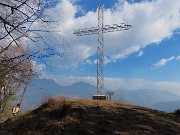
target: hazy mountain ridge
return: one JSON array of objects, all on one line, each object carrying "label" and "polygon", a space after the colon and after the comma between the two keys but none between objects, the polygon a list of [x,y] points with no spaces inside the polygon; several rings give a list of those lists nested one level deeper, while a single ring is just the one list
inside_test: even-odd
[{"label": "hazy mountain ridge", "polygon": [[158,110],[169,112],[172,112],[173,110],[180,109],[180,100],[176,101],[174,101],[162,102],[158,103],[151,107],[152,108]]},{"label": "hazy mountain ridge", "polygon": [[166,91],[153,90],[149,89],[132,90],[124,90],[118,89],[120,90],[116,90],[115,92],[118,98],[119,97],[123,97],[121,98],[125,100],[125,102],[127,102],[131,104],[143,106],[150,107],[159,102],[172,101],[176,101],[180,99],[180,96],[177,95],[173,93]]},{"label": "hazy mountain ridge", "polygon": [[[42,99],[48,96],[65,96],[77,98],[91,98],[94,93],[95,95],[96,91],[96,87],[88,83],[81,82],[73,84],[70,86],[61,86],[57,84],[54,80],[48,79],[34,79],[29,86],[22,103],[22,109],[25,110],[32,109],[38,107],[37,105],[41,104]],[[84,92],[85,91],[87,92]]]},{"label": "hazy mountain ridge", "polygon": [[[70,86],[61,86],[57,84],[54,80],[48,79],[34,79],[28,88],[28,90],[24,98],[22,105],[23,110],[32,109],[37,107],[41,102],[44,97],[49,96],[58,96],[65,95],[70,97],[83,98],[87,98],[91,99],[92,95],[96,94],[96,86],[92,85],[88,83],[81,82],[75,83]],[[134,90],[120,89],[115,91],[115,95],[111,97],[113,100],[124,101],[130,104],[138,105],[141,106],[150,107],[150,108],[159,103],[162,102],[176,101],[180,99],[180,96],[174,94],[166,91],[148,90]],[[171,111],[175,111],[173,110],[177,108],[172,108]],[[165,112],[168,109],[164,109]],[[159,108],[154,108],[157,109]]]}]

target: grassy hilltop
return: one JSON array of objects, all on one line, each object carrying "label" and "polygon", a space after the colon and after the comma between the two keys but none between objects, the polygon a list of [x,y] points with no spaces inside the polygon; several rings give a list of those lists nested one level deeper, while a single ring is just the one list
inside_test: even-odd
[{"label": "grassy hilltop", "polygon": [[136,106],[115,102],[100,101],[80,99],[74,100],[63,98],[49,98],[38,108],[32,111],[27,112],[23,113],[18,116],[8,120],[0,124],[0,135],[180,135],[180,118],[174,115],[142,107]]}]

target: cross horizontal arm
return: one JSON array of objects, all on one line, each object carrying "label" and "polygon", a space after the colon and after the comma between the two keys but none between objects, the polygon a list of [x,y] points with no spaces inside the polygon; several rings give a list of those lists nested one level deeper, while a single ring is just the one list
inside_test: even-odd
[{"label": "cross horizontal arm", "polygon": [[103,29],[103,33],[111,32],[118,31],[122,31],[130,29],[132,26],[133,25],[129,25],[125,23],[122,23],[118,24],[114,24],[110,26],[111,25],[105,25],[105,27]]},{"label": "cross horizontal arm", "polygon": [[[119,23],[121,24],[106,25],[105,25],[103,29],[103,33],[112,32],[117,31],[121,31],[130,29],[132,26],[125,23]],[[90,27],[92,28],[79,29],[74,31],[73,34],[77,35],[78,36],[89,35],[94,34],[98,34],[98,27]]]},{"label": "cross horizontal arm", "polygon": [[78,36],[89,35],[94,34],[98,34],[98,27],[90,27],[92,28],[87,28],[75,30],[73,33],[74,34]]}]

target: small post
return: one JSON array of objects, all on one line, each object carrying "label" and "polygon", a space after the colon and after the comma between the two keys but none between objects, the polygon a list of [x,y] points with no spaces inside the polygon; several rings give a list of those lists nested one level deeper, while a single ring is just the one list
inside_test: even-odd
[{"label": "small post", "polygon": [[111,101],[111,96],[114,95],[114,92],[106,92],[107,95],[109,95],[109,101]]}]

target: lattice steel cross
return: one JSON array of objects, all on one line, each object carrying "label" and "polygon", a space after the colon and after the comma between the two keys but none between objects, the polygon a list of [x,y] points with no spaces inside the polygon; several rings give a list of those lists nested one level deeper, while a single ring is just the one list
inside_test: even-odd
[{"label": "lattice steel cross", "polygon": [[98,38],[97,53],[97,95],[101,94],[102,95],[104,91],[104,38],[103,34],[108,32],[121,31],[130,29],[132,26],[125,23],[116,24],[110,25],[104,25],[103,20],[104,22],[103,11],[103,7],[101,4],[98,8],[98,27],[94,27],[82,29],[80,29],[76,30],[72,33],[78,36],[89,35],[94,34],[98,34]]}]

